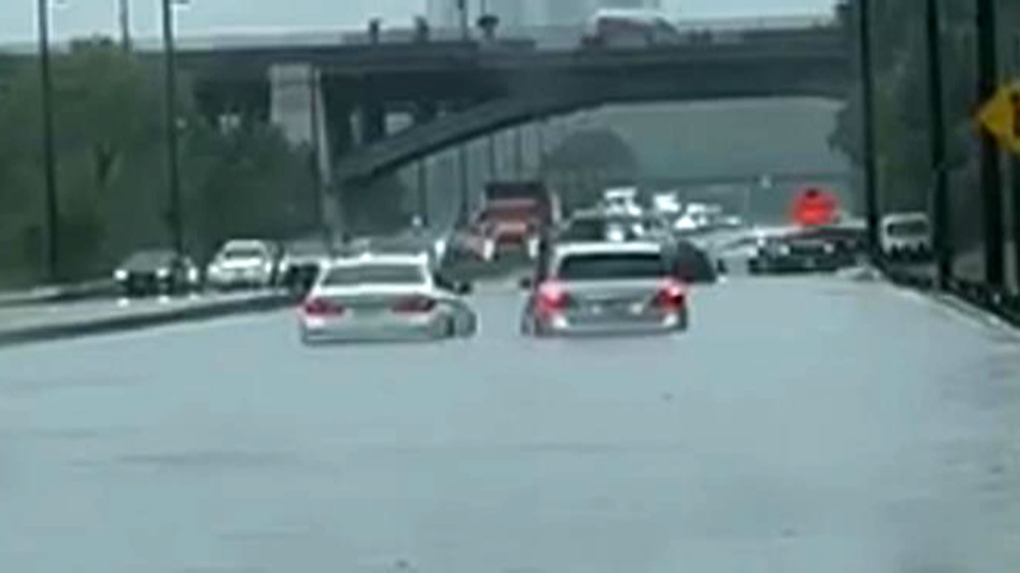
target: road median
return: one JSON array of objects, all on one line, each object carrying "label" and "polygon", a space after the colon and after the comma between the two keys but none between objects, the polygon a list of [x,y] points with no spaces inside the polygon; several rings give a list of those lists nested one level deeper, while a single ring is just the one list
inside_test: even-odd
[{"label": "road median", "polygon": [[294,303],[294,297],[288,293],[272,292],[237,296],[206,299],[169,301],[163,304],[150,303],[133,306],[117,305],[111,301],[108,308],[87,315],[65,317],[40,314],[39,320],[27,320],[12,324],[0,324],[0,346],[6,346],[135,330],[178,323],[213,319],[239,314],[267,312],[285,308]]}]

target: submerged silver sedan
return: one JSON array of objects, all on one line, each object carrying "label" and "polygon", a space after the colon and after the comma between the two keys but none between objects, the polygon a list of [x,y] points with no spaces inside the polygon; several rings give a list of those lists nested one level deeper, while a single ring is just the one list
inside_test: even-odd
[{"label": "submerged silver sedan", "polygon": [[334,260],[325,265],[302,305],[299,315],[300,338],[305,344],[368,340],[436,339],[474,336],[477,330],[477,316],[460,296],[470,293],[470,285],[453,283],[432,272],[428,255],[365,254],[354,257]]},{"label": "submerged silver sedan", "polygon": [[568,243],[555,246],[545,266],[540,268],[536,277],[525,279],[523,286],[530,291],[521,320],[522,334],[534,336],[632,333],[667,333],[684,331],[688,328],[689,314],[686,285],[673,276],[668,253],[661,244],[641,242],[631,243],[597,242],[593,243]]}]

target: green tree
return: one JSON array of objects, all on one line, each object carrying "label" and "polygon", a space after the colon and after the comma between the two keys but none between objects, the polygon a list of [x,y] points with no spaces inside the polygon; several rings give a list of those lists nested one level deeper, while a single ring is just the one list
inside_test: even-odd
[{"label": "green tree", "polygon": [[571,210],[590,204],[599,198],[605,186],[614,183],[629,183],[634,181],[640,173],[640,165],[635,153],[628,143],[614,131],[602,129],[578,131],[571,135],[544,157],[540,168],[541,176],[559,193],[564,209]]},{"label": "green tree", "polygon": [[[164,113],[161,69],[120,50],[107,39],[75,41],[68,52],[53,56],[54,106],[59,191],[61,271],[67,279],[104,274],[115,261],[136,248],[168,244],[167,211],[168,203]],[[185,232],[189,249],[205,255],[216,243],[234,234],[281,237],[313,226],[314,197],[308,150],[291,148],[275,129],[243,120],[237,129],[226,130],[208,124],[187,95],[187,86],[182,84],[179,120]],[[39,279],[44,230],[39,67],[22,63],[4,85],[0,109],[0,229],[0,282],[26,282]]]}]

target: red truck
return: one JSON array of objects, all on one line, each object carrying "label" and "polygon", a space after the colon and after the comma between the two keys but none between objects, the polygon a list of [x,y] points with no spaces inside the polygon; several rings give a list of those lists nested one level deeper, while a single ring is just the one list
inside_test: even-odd
[{"label": "red truck", "polygon": [[484,204],[474,216],[462,236],[463,246],[481,260],[491,261],[510,253],[524,253],[533,258],[537,257],[542,231],[556,220],[556,201],[541,182],[494,182],[486,185]]}]

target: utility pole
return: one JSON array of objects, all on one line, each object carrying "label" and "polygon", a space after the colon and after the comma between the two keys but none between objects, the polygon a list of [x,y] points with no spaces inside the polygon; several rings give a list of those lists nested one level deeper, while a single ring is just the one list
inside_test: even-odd
[{"label": "utility pole", "polygon": [[514,129],[514,159],[516,176],[518,180],[522,180],[524,176],[524,134],[522,126]]},{"label": "utility pole", "polygon": [[488,159],[489,181],[495,181],[498,177],[497,139],[495,134],[490,134],[487,138],[487,151]]},{"label": "utility pole", "polygon": [[464,223],[468,219],[470,209],[469,186],[468,159],[467,144],[461,144],[458,148],[458,163],[460,183],[460,201],[458,217],[457,219],[459,223]]},{"label": "utility pole", "polygon": [[162,16],[165,68],[165,80],[164,91],[165,103],[166,143],[169,195],[169,207],[168,220],[172,245],[176,253],[181,256],[184,252],[182,208],[181,204],[180,175],[178,141],[177,78],[174,32],[173,4],[175,0],[162,0]]},{"label": "utility pole", "polygon": [[[1003,201],[1002,192],[1002,176],[998,144],[992,134],[982,129],[981,140],[981,184],[984,228],[985,232],[985,265],[987,286],[1000,290],[1004,285],[1004,224],[1002,214]],[[979,101],[986,101],[995,95],[998,85],[996,9],[996,0],[977,0],[977,12],[976,16],[978,49],[978,91]]]},{"label": "utility pole", "polygon": [[871,0],[858,0],[858,11],[859,61],[861,80],[863,169],[864,181],[865,211],[868,233],[868,243],[873,261],[880,257],[879,238],[879,230],[880,220],[878,200],[877,165],[875,132],[874,78],[873,63],[871,13]]},{"label": "utility pole", "polygon": [[[1013,239],[1014,275],[1018,292],[1020,292],[1020,155],[1013,153],[1010,159],[1012,191],[1012,217]],[[1020,77],[1020,34],[1015,34],[1012,41],[1013,55],[1013,64],[1014,76]],[[1020,129],[1018,124],[1014,129]]]},{"label": "utility pole", "polygon": [[462,40],[466,42],[470,36],[467,0],[457,0],[457,7],[460,24]]},{"label": "utility pole", "polygon": [[37,0],[38,18],[38,39],[39,43],[41,84],[42,138],[45,189],[46,249],[46,260],[47,274],[50,281],[56,282],[60,279],[59,258],[60,245],[59,234],[59,214],[54,125],[52,75],[50,46],[49,37],[50,33],[49,12],[50,8],[48,0]]},{"label": "utility pole", "polygon": [[939,0],[926,0],[926,37],[928,56],[928,70],[930,118],[930,160],[933,173],[932,206],[933,224],[933,239],[936,263],[936,278],[939,289],[945,289],[952,274],[953,247],[952,230],[949,218],[948,177],[946,161],[944,104],[942,69],[941,40],[941,15],[939,11]]},{"label": "utility pole", "polygon": [[320,74],[318,68],[312,67],[309,72],[310,114],[311,128],[310,132],[311,140],[313,179],[313,192],[314,196],[313,209],[314,226],[319,230],[325,243],[330,244],[329,227],[326,221],[324,204],[326,193],[322,159],[322,132],[320,128],[322,113],[320,109],[320,93],[321,87]]},{"label": "utility pole", "polygon": [[118,0],[119,24],[120,28],[122,49],[126,52],[130,52],[132,48],[131,29],[130,0]]},{"label": "utility pole", "polygon": [[428,167],[426,158],[418,159],[416,172],[417,176],[417,199],[418,201],[417,212],[422,222],[426,227],[429,223],[428,179]]}]

